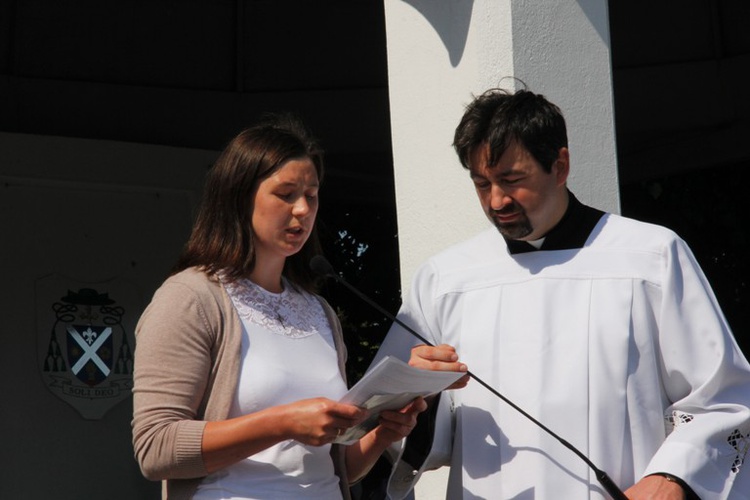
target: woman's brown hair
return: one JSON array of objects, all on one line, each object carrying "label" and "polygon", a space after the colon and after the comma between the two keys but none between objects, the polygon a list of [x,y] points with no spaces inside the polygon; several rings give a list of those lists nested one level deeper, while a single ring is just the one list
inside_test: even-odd
[{"label": "woman's brown hair", "polygon": [[[221,271],[223,278],[232,281],[249,274],[255,265],[254,235],[252,229],[252,199],[257,185],[291,159],[309,158],[314,164],[320,183],[323,177],[323,151],[298,118],[288,114],[268,115],[260,124],[244,130],[231,140],[208,173],[201,202],[191,235],[173,271],[175,273],[190,267],[198,267],[211,276]],[[309,260],[321,252],[315,224],[307,241],[300,251],[286,259],[283,274],[291,282],[309,291],[314,291],[316,287],[316,277],[309,267]]]}]

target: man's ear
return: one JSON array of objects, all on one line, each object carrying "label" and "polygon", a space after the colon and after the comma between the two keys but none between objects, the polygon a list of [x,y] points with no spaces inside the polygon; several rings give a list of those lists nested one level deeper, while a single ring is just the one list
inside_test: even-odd
[{"label": "man's ear", "polygon": [[570,163],[569,162],[569,151],[567,147],[559,148],[558,157],[552,165],[552,172],[556,177],[558,186],[565,185],[569,174]]}]

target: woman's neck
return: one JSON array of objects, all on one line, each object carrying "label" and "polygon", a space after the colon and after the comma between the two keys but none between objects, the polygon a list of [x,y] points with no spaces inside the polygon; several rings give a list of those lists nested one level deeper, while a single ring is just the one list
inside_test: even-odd
[{"label": "woman's neck", "polygon": [[255,263],[253,271],[248,276],[249,279],[269,292],[280,293],[283,289],[281,278],[284,265],[285,259],[269,261],[269,259],[257,259]]}]

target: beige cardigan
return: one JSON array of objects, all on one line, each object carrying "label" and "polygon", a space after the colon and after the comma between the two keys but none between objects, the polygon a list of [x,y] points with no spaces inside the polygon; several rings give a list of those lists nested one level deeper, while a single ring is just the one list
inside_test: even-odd
[{"label": "beige cardigan", "polygon": [[[190,499],[203,477],[207,475],[201,452],[202,435],[206,422],[227,419],[238,382],[242,326],[231,300],[217,280],[192,267],[168,278],[156,293],[137,324],[133,394],[134,414],[132,425],[135,454],[144,476],[153,480],[165,480],[163,497],[172,500]],[[339,321],[332,309],[323,299],[319,298],[329,319],[338,353],[339,368],[345,378],[346,351]],[[344,460],[344,447],[333,445],[331,454],[344,498],[350,498]]]}]

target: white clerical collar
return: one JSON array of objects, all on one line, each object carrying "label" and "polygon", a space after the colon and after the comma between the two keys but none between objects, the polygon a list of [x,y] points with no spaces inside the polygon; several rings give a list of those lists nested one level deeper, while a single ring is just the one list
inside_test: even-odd
[{"label": "white clerical collar", "polygon": [[527,242],[538,250],[540,249],[544,242],[546,237],[539,238],[541,239],[527,241]]}]

